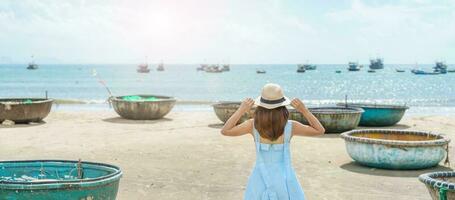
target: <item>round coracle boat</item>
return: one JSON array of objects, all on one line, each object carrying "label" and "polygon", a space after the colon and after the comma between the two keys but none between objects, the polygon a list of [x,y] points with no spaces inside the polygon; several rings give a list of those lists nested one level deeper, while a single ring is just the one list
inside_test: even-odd
[{"label": "round coracle boat", "polygon": [[[361,115],[363,111],[361,108],[355,108],[333,107],[320,107],[316,108],[309,108],[310,112],[319,120],[325,129],[327,133],[339,133],[350,130],[354,129],[358,126],[360,119]],[[294,109],[290,109],[290,115],[289,119],[293,120],[298,121],[304,124],[309,124],[305,117],[299,112]]]},{"label": "round coracle boat", "polygon": [[340,134],[345,141],[347,151],[351,158],[360,164],[370,167],[388,169],[422,169],[435,166],[447,156],[447,150],[450,139],[442,135],[434,134],[429,132],[415,131],[391,130],[370,129],[366,130],[354,130]]},{"label": "round coracle boat", "polygon": [[61,160],[32,160],[28,161],[4,161],[0,162],[0,196],[8,199],[23,200],[40,200],[79,199],[90,200],[102,199],[109,200],[115,200],[117,193],[122,172],[118,167],[111,165],[99,163]]},{"label": "round coracle boat", "polygon": [[391,126],[397,124],[402,118],[405,112],[409,107],[401,105],[374,104],[372,103],[339,103],[338,106],[362,108],[365,112],[362,114],[359,125],[362,126]]},{"label": "round coracle boat", "polygon": [[153,95],[130,95],[128,96],[123,96],[111,97],[110,100],[113,106],[115,111],[122,117],[127,119],[138,120],[151,120],[163,118],[165,115],[169,113],[175,104],[176,99],[172,97]]},{"label": "round coracle boat", "polygon": [[[214,109],[216,115],[224,124],[231,117],[240,106],[242,102],[220,102],[212,105]],[[253,118],[255,110],[254,106],[250,111],[245,113],[241,118],[238,123],[241,123],[249,119]]]},{"label": "round coracle boat", "polygon": [[439,172],[435,172],[423,174],[419,176],[419,180],[426,185],[427,188],[433,200],[438,200],[442,199],[449,200],[455,200],[455,172],[453,171],[443,171]]},{"label": "round coracle boat", "polygon": [[0,100],[0,123],[6,120],[10,120],[16,123],[22,123],[39,122],[43,120],[49,113],[51,109],[53,101],[52,99],[36,98],[4,98]]}]

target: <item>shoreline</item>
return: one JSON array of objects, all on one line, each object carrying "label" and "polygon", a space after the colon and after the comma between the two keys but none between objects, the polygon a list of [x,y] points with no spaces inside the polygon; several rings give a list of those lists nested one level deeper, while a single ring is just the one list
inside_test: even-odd
[{"label": "shoreline", "polygon": [[[117,199],[158,199],[169,200],[188,199],[192,200],[209,199],[225,200],[242,199],[248,178],[254,165],[255,155],[254,144],[251,136],[231,137],[222,136],[219,131],[222,125],[213,112],[187,112],[173,111],[163,119],[151,121],[121,119],[113,110],[97,111],[83,111],[71,112],[60,110],[53,110],[43,123],[8,127],[0,126],[0,144],[2,148],[0,156],[4,160],[58,159],[92,161],[118,165],[124,173],[121,179]],[[328,134],[318,137],[294,137],[291,146],[293,166],[308,199],[359,200],[364,199],[379,200],[393,197],[397,200],[406,200],[410,199],[423,200],[430,198],[425,185],[418,181],[417,176],[426,172],[452,170],[441,164],[436,167],[423,170],[386,170],[364,167],[354,163],[347,153],[344,141],[336,134]],[[435,116],[419,117],[406,115],[399,124],[390,128],[409,130],[423,130],[446,134],[451,140],[455,139],[455,117]],[[455,152],[452,145],[449,152]]]}]

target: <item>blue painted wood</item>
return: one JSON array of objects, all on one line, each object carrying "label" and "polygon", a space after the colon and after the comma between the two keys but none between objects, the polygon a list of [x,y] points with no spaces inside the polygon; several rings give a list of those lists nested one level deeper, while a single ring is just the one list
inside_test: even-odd
[{"label": "blue painted wood", "polygon": [[[0,162],[0,195],[1,199],[14,200],[58,200],[62,199],[93,200],[99,199],[108,200],[112,200],[116,199],[119,183],[122,173],[118,167],[111,165],[99,163],[86,162],[82,162],[79,169],[77,161],[47,160],[33,160],[31,161],[6,161]],[[78,176],[78,172],[82,172],[83,176]]]}]

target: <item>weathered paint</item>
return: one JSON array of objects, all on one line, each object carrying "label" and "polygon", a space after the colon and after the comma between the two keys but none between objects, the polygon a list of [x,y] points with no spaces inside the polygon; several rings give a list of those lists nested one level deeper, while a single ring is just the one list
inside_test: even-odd
[{"label": "weathered paint", "polygon": [[[362,126],[378,126],[376,127],[385,126],[391,126],[397,124],[402,118],[405,112],[409,108],[406,106],[389,105],[381,104],[360,104],[348,103],[347,106],[350,107],[358,107],[364,109],[365,112],[362,114],[359,125]],[[346,106],[346,104],[337,104],[340,106]]]},{"label": "weathered paint", "polygon": [[405,147],[377,144],[370,144],[346,141],[346,148],[348,153],[352,159],[363,165],[376,168],[395,169],[421,169],[436,166],[440,161],[444,159],[446,152],[444,146],[416,147]]},{"label": "weathered paint", "polygon": [[[343,133],[341,136],[346,142],[346,149],[351,158],[360,164],[371,167],[389,169],[421,169],[431,167],[436,165],[444,159],[446,155],[446,147],[451,140],[443,136],[434,134],[428,132],[393,130],[369,129],[367,130],[356,130]],[[397,138],[397,135],[404,135],[399,139],[391,139],[393,138]],[[375,137],[369,137],[368,133],[372,133]],[[377,138],[379,134],[383,134],[383,137]],[[393,135],[393,137],[387,137],[387,135]]]},{"label": "weathered paint", "polygon": [[439,172],[434,172],[423,174],[419,176],[419,180],[426,185],[427,189],[428,189],[429,193],[433,200],[439,200],[443,198],[440,198],[440,191],[441,189],[445,190],[446,199],[449,200],[455,200],[455,172],[453,171],[437,171]]},{"label": "weathered paint", "polygon": [[115,97],[111,98],[110,101],[113,106],[115,111],[122,117],[127,119],[140,120],[151,120],[163,118],[167,114],[171,111],[175,104],[176,100],[171,97],[152,95],[136,95],[143,97],[155,97],[160,100],[154,101],[130,101],[122,100],[123,96]]},{"label": "weathered paint", "polygon": [[[27,98],[26,98],[5,98],[0,100],[0,123],[6,120],[10,120],[19,123],[39,122],[43,120],[49,113],[51,109],[53,101],[52,99]],[[31,100],[31,103],[19,103],[25,100]],[[16,103],[7,103],[9,102],[18,102]]]},{"label": "weathered paint", "polygon": [[[326,130],[326,133],[339,133],[350,130],[354,129],[358,126],[360,119],[363,110],[359,108],[354,108],[332,107],[321,107],[319,108],[309,108],[310,112],[319,120]],[[290,119],[293,120],[298,121],[304,124],[309,124],[305,117],[299,112],[293,109],[290,112]]]},{"label": "weathered paint", "polygon": [[0,162],[0,177],[20,177],[23,175],[36,178],[41,174],[45,174],[47,180],[42,180],[33,182],[27,181],[15,181],[0,179],[0,199],[13,200],[59,200],[64,199],[73,200],[95,200],[99,199],[106,200],[114,200],[117,194],[119,183],[122,173],[119,168],[114,166],[100,163],[82,162],[82,169],[85,176],[81,179],[69,179],[61,178],[67,175],[76,175],[77,171],[75,170],[77,161],[65,161],[54,160],[50,161],[8,161]]},{"label": "weathered paint", "polygon": [[[221,102],[212,105],[214,109],[216,116],[224,123],[231,117],[240,106],[241,102]],[[245,113],[241,118],[238,123],[241,123],[245,121],[254,117],[254,114],[255,110],[253,107],[249,112]]]}]

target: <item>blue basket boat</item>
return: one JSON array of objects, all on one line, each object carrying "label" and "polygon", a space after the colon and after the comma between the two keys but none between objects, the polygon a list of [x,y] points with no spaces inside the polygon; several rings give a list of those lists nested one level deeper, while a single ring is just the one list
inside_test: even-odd
[{"label": "blue basket boat", "polygon": [[453,171],[442,171],[438,172],[435,172],[423,174],[419,176],[419,180],[426,185],[427,188],[433,200],[438,200],[442,199],[449,200],[455,200],[455,172]]},{"label": "blue basket boat", "polygon": [[82,200],[95,200],[99,199],[106,200],[114,200],[116,197],[122,172],[118,167],[112,165],[99,163],[58,160],[29,160],[25,161],[4,161],[0,162],[0,199],[23,200]]},{"label": "blue basket boat", "polygon": [[391,126],[397,124],[402,118],[405,112],[409,107],[405,106],[395,105],[380,104],[364,103],[339,103],[338,106],[348,107],[355,108],[361,108],[366,112],[362,113],[359,125],[362,126],[374,126],[378,127],[385,126]]},{"label": "blue basket boat", "polygon": [[355,130],[347,132],[341,134],[341,137],[345,140],[347,152],[353,160],[362,165],[376,168],[391,169],[422,169],[432,167],[438,165],[445,157],[447,160],[447,151],[450,140],[445,136],[428,132],[416,131],[391,130],[373,129],[365,129],[363,130]]}]

